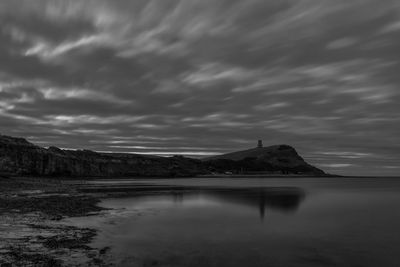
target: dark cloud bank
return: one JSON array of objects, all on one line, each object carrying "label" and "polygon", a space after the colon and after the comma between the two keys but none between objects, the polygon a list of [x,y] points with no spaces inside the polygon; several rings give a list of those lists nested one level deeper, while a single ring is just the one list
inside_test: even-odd
[{"label": "dark cloud bank", "polygon": [[0,130],[3,134],[27,137],[30,141],[43,146],[55,145],[65,148],[83,148],[101,151],[135,152],[166,155],[179,154],[194,156],[210,155],[254,146],[257,139],[263,139],[266,145],[285,143],[292,145],[311,163],[333,173],[346,174],[393,175],[400,174],[400,126],[399,85],[400,5],[398,1],[358,0],[289,0],[285,1],[261,0],[133,0],[1,0],[0,5]]}]

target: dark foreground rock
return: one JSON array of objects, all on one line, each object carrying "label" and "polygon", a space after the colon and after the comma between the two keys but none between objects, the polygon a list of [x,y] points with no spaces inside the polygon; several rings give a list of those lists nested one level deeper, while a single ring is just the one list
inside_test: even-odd
[{"label": "dark foreground rock", "polygon": [[82,228],[69,225],[60,222],[61,219],[76,216],[85,216],[98,213],[104,209],[97,206],[98,199],[88,195],[77,194],[72,186],[63,186],[58,183],[47,181],[46,186],[38,179],[7,179],[0,182],[0,266],[111,266],[105,263],[107,256],[108,248],[94,248],[89,246],[96,235],[96,230],[88,228]]},{"label": "dark foreground rock", "polygon": [[[100,266],[94,263],[102,263],[100,250],[93,248],[88,245],[96,235],[96,231],[92,229],[50,224],[42,221],[43,224],[31,224],[27,223],[25,226],[25,232],[30,232],[30,235],[16,238],[7,238],[3,240],[7,245],[1,246],[0,257],[0,266],[71,266],[71,262],[76,266],[83,265]],[[71,260],[72,255],[77,260]],[[28,215],[28,218],[32,218],[32,215]]]},{"label": "dark foreground rock", "polygon": [[250,174],[255,173],[278,174],[324,175],[323,171],[307,163],[299,156],[294,148],[284,145],[259,148],[236,152],[202,160],[188,158],[180,156],[168,157],[147,156],[134,154],[112,153],[99,153],[87,150],[63,150],[55,147],[43,148],[35,145],[22,138],[17,138],[0,135],[0,177],[15,176],[42,176],[65,177],[191,177],[216,173]]}]

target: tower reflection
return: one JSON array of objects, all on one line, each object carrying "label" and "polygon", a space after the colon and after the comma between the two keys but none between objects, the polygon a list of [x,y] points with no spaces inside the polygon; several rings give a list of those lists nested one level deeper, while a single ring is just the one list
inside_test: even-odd
[{"label": "tower reflection", "polygon": [[293,212],[297,210],[304,199],[306,195],[303,189],[296,187],[271,187],[267,188],[213,188],[193,189],[187,188],[184,190],[178,190],[170,192],[172,198],[175,203],[182,203],[186,200],[196,196],[200,196],[222,202],[240,205],[244,205],[256,208],[258,211],[261,219],[264,219],[268,208],[288,212]]}]

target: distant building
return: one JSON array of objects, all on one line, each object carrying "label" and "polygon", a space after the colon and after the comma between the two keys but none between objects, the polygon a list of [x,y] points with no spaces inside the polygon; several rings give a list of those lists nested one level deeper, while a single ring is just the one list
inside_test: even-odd
[{"label": "distant building", "polygon": [[258,148],[262,148],[263,146],[262,140],[258,140],[258,145],[257,146]]}]

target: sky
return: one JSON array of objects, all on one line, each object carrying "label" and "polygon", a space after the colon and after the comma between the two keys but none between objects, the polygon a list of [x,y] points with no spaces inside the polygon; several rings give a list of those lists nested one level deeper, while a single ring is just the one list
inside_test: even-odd
[{"label": "sky", "polygon": [[24,137],[35,144],[46,147],[54,145],[62,148],[167,155],[182,155],[200,157],[255,147],[258,139],[263,139],[264,145],[291,144],[307,161],[331,173],[354,175],[400,175],[400,74],[400,1],[394,0],[108,0],[0,0],[0,134]]}]

